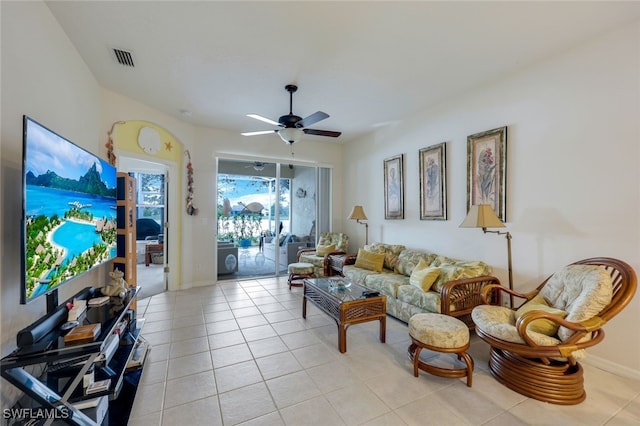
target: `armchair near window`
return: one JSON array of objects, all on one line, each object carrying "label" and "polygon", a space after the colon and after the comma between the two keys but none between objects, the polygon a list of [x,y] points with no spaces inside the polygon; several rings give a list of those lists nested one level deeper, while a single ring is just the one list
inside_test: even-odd
[{"label": "armchair near window", "polygon": [[565,267],[548,278],[532,292],[524,294],[499,286],[489,285],[482,290],[486,296],[491,290],[498,290],[526,300],[517,310],[499,306],[481,305],[474,308],[472,313],[477,335],[491,346],[489,365],[490,372],[500,382],[511,389],[529,397],[551,403],[567,405],[578,404],[586,398],[583,383],[583,369],[578,361],[586,356],[585,349],[600,343],[604,337],[603,326],[630,302],[636,290],[637,278],[633,269],[626,263],[616,259],[602,257],[582,260]]},{"label": "armchair near window", "polygon": [[347,254],[349,239],[345,233],[323,232],[320,236],[315,248],[311,248],[303,249],[298,252],[298,261],[314,264],[314,277],[320,277],[328,276],[328,256],[335,254]]},{"label": "armchair near window", "polygon": [[282,233],[279,240],[277,240],[273,237],[264,237],[263,250],[266,259],[275,261],[275,253],[277,249],[279,252],[279,262],[281,267],[286,269],[289,264],[296,262],[298,250],[302,247],[306,247],[307,237],[298,237],[295,235]]}]

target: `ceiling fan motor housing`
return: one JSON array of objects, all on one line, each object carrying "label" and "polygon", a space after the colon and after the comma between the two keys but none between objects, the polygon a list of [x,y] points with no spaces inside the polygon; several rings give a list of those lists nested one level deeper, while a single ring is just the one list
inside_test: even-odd
[{"label": "ceiling fan motor housing", "polygon": [[296,123],[300,121],[302,118],[296,115],[292,114],[287,114],[289,115],[284,115],[280,117],[278,121],[283,127],[288,128],[294,128],[296,127]]}]

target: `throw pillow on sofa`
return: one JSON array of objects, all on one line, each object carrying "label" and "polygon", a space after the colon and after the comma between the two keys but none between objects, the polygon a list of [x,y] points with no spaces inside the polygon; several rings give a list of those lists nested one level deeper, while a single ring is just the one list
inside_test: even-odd
[{"label": "throw pillow on sofa", "polygon": [[384,254],[385,259],[382,267],[393,271],[395,268],[399,258],[400,253],[407,248],[403,245],[393,245],[382,243],[374,242],[364,247],[364,249],[371,252]]},{"label": "throw pillow on sofa", "polygon": [[[542,295],[536,295],[535,297],[524,304],[515,312],[515,317],[516,321],[527,312],[532,311],[541,311],[565,318],[567,316],[567,312],[550,306],[549,305]],[[555,336],[558,331],[559,325],[553,321],[546,319],[539,319],[532,322],[527,326],[527,330],[537,332],[549,336]]]},{"label": "throw pillow on sofa", "polygon": [[424,291],[429,291],[431,287],[438,277],[440,273],[439,268],[435,267],[430,267],[428,263],[423,259],[416,265],[411,274],[410,279],[410,284]]},{"label": "throw pillow on sofa", "polygon": [[323,257],[332,252],[336,250],[336,246],[335,244],[332,244],[328,245],[318,245],[316,248],[316,255],[319,256]]},{"label": "throw pillow on sofa", "polygon": [[[398,260],[394,268],[395,272],[406,276],[410,276],[413,271],[415,267],[420,261],[424,259],[430,265],[436,257],[436,255],[432,253],[425,252],[407,249],[402,251],[398,256]],[[437,264],[432,266],[438,266]]]},{"label": "throw pillow on sofa", "polygon": [[355,266],[359,268],[380,272],[382,271],[384,260],[384,254],[370,252],[359,248],[356,259]]}]

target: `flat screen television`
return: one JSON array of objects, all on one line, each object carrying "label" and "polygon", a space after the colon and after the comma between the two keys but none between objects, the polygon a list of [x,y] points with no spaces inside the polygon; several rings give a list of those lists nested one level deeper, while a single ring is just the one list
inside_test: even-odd
[{"label": "flat screen television", "polygon": [[117,224],[116,195],[116,168],[105,161],[45,127],[29,117],[23,116],[23,193],[22,242],[22,276],[21,303],[25,304],[39,297],[47,294],[57,300],[57,289],[82,274],[116,256]]}]

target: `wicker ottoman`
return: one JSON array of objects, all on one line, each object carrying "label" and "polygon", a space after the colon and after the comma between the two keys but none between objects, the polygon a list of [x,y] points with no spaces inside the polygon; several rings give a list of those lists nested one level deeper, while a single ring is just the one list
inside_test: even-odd
[{"label": "wicker ottoman", "polygon": [[[432,313],[424,313],[411,316],[409,323],[409,332],[412,342],[408,349],[409,356],[413,362],[415,378],[419,375],[419,369],[440,377],[455,378],[467,377],[467,386],[472,387],[473,359],[465,352],[469,347],[469,329],[463,322],[451,316]],[[466,368],[445,368],[432,365],[420,360],[419,355],[423,348],[443,353],[453,353],[457,355],[458,360],[462,360],[466,364]]]},{"label": "wicker ottoman", "polygon": [[288,265],[288,273],[289,275],[288,280],[289,290],[293,286],[302,286],[304,279],[312,277],[314,273],[314,268],[313,264],[308,263],[304,262],[296,262]]}]

